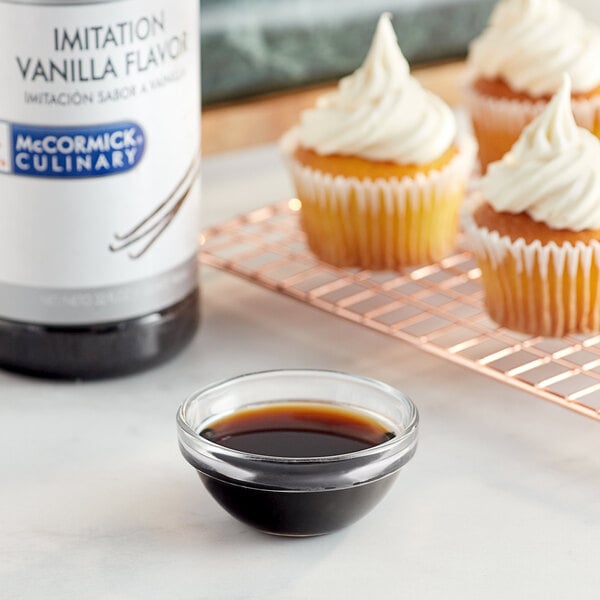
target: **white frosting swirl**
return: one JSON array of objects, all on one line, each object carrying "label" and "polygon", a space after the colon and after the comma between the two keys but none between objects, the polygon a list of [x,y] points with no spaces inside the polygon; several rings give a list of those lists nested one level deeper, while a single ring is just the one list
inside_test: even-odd
[{"label": "white frosting swirl", "polygon": [[502,160],[491,164],[481,184],[484,197],[496,211],[516,214],[526,212],[534,221],[546,223],[550,228],[577,231],[589,229],[600,229],[600,141],[588,131],[577,126],[572,113],[570,98],[571,91],[569,78],[565,75],[562,87],[541,114],[525,128],[519,139]]},{"label": "white frosting swirl", "polygon": [[450,108],[440,99],[426,90],[410,75],[409,66],[400,49],[389,16],[385,14],[380,18],[372,46],[364,63],[355,73],[341,80],[336,91],[319,98],[315,108],[302,113],[299,135],[300,143],[322,155],[338,154],[357,156],[376,161],[388,161],[404,164],[425,164],[439,158],[452,144],[456,135],[456,120]]},{"label": "white frosting swirl", "polygon": [[488,27],[470,46],[469,63],[476,73],[487,79],[503,78],[515,91],[524,92],[537,97],[556,93],[561,86],[563,73],[567,73],[571,78],[573,90],[577,92],[591,91],[600,85],[600,27],[588,22],[574,9],[557,0],[502,0],[494,9]]}]

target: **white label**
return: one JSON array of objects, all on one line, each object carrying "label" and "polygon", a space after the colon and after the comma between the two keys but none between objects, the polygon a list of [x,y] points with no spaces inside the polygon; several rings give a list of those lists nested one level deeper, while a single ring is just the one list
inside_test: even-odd
[{"label": "white label", "polygon": [[47,6],[0,3],[0,148],[0,318],[51,324],[90,323],[130,318],[160,309],[180,300],[195,287],[194,261],[199,223],[199,17],[197,0],[125,0],[100,4]]},{"label": "white label", "polygon": [[0,173],[10,173],[11,169],[11,138],[10,133],[11,131],[9,125],[4,123],[0,122]]}]

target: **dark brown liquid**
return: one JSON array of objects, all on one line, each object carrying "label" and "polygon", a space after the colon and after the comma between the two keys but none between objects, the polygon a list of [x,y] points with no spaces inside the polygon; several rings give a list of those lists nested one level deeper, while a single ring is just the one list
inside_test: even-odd
[{"label": "dark brown liquid", "polygon": [[[394,437],[381,422],[363,413],[326,404],[303,402],[282,402],[276,404],[242,410],[212,423],[200,434],[222,446],[254,454],[287,458],[325,457],[349,453],[376,446]],[[282,487],[272,488],[226,478],[199,469],[199,474],[210,493],[228,512],[241,521],[266,532],[282,535],[305,536],[317,535],[337,530],[357,520],[369,511],[389,489],[396,473],[349,487],[300,491],[286,488],[293,479],[295,465],[289,464],[287,474],[290,478],[282,477]],[[323,469],[323,483],[326,488],[329,463],[312,465],[315,470]]]},{"label": "dark brown liquid", "polygon": [[369,448],[391,439],[393,436],[382,423],[362,413],[323,404],[294,402],[246,409],[217,421],[201,432],[202,436],[223,446],[248,453],[289,458],[320,457],[350,453]]},{"label": "dark brown liquid", "polygon": [[199,321],[199,293],[195,291],[173,306],[140,318],[114,323],[69,327],[36,325],[0,320],[0,367],[25,374],[52,378],[71,379],[96,379],[128,374],[154,366],[172,357],[191,340]]}]

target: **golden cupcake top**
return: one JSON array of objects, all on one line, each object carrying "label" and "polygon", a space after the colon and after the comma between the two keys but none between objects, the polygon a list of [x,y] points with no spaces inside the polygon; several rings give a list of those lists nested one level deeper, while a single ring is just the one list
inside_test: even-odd
[{"label": "golden cupcake top", "polygon": [[384,14],[380,18],[370,50],[362,66],[351,75],[342,79],[335,91],[319,98],[315,108],[303,112],[298,133],[301,146],[311,149],[321,155],[342,155],[359,157],[374,161],[385,161],[403,164],[426,164],[436,160],[450,148],[456,136],[456,120],[450,108],[439,98],[423,88],[410,74],[410,68],[398,45],[389,14]]},{"label": "golden cupcake top", "polygon": [[600,228],[600,140],[587,130],[577,126],[571,109],[571,87],[569,77],[565,74],[561,88],[541,114],[526,127],[512,149],[499,161],[489,165],[487,173],[482,179],[481,186],[484,197],[497,212],[526,213],[535,221],[543,223],[553,229],[566,229],[577,231]]},{"label": "golden cupcake top", "polygon": [[501,0],[494,9],[487,28],[470,46],[468,64],[477,76],[487,79],[503,79],[513,90],[537,97],[555,94],[561,86],[563,74],[567,73],[571,78],[573,90],[578,93],[589,92],[600,86],[600,28],[584,20],[582,15],[559,0]]}]

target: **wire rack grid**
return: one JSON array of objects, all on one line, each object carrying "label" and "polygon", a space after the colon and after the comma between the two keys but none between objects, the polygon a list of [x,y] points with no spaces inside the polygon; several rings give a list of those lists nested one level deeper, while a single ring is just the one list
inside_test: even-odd
[{"label": "wire rack grid", "polygon": [[426,351],[521,389],[585,416],[600,421],[600,335],[567,337],[559,339],[533,337],[498,327],[485,313],[479,270],[472,254],[461,248],[439,263],[401,272],[379,272],[337,268],[318,261],[308,250],[298,223],[299,200],[291,201],[263,208],[207,230],[202,235],[201,262],[244,278],[354,322],[412,344]]}]

